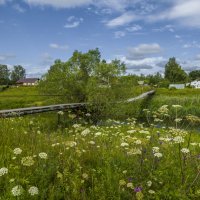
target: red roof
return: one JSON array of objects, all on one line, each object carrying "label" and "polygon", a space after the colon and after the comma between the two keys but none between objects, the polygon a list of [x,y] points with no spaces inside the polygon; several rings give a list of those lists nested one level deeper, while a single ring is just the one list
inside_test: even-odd
[{"label": "red roof", "polygon": [[16,82],[18,83],[34,83],[40,79],[36,78],[24,78],[26,79],[21,79]]}]

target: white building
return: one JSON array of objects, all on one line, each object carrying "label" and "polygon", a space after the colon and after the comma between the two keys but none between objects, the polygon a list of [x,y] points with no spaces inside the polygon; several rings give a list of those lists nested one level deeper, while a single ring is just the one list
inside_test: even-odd
[{"label": "white building", "polygon": [[190,85],[191,87],[198,88],[200,89],[200,81],[196,80],[194,81],[192,81]]}]

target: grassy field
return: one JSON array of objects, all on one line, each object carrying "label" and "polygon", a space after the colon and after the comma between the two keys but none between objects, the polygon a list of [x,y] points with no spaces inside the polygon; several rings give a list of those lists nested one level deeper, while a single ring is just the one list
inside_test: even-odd
[{"label": "grassy field", "polygon": [[9,88],[5,90],[0,92],[0,109],[6,109],[19,108],[35,106],[48,105],[50,101],[51,102],[49,97],[41,96],[40,96],[38,91],[36,87],[16,87],[12,88]]},{"label": "grassy field", "polygon": [[[99,126],[89,125],[84,119],[76,118],[73,114],[60,113],[60,123],[57,124],[57,115],[55,114],[54,121],[48,121],[48,119],[41,116],[10,119],[0,119],[0,133],[1,137],[0,144],[0,195],[1,199],[19,199],[23,200],[30,199],[38,199],[61,200],[65,199],[96,200],[119,199],[126,200],[135,199],[139,200],[144,199],[179,199],[183,200],[196,199],[200,199],[200,186],[199,177],[200,161],[199,157],[200,145],[200,139],[198,133],[182,130],[178,128],[168,128],[156,129],[156,123],[147,129],[141,124],[137,124],[135,119],[129,119],[123,122],[108,120],[104,126]],[[65,128],[61,126],[61,122],[66,120],[70,121],[72,126]],[[87,113],[84,118],[88,117]]]},{"label": "grassy field", "polygon": [[[102,124],[96,125],[92,123],[94,117],[87,113],[75,114],[71,112],[48,113],[16,118],[0,119],[0,199],[10,200],[15,199],[24,200],[28,199],[71,200],[97,200],[117,199],[128,200],[179,199],[183,200],[200,199],[200,138],[198,132],[188,129],[183,129],[181,122],[185,110],[189,104],[187,98],[194,100],[198,106],[199,90],[185,90],[175,91],[159,89],[154,97],[126,106],[119,104],[118,111],[115,106],[110,112],[115,112],[116,119],[121,117],[122,121],[107,120]],[[45,104],[45,99],[30,95],[38,94],[36,88],[20,88],[20,95],[24,97],[23,107],[33,104],[38,101]],[[148,121],[149,112],[155,117],[148,123],[142,123],[131,117],[137,114],[132,111],[137,111],[138,116],[142,113]],[[195,124],[199,127],[200,117],[189,116],[186,123],[191,127]],[[19,95],[19,88],[12,88],[0,94],[1,95]],[[166,122],[173,113],[171,124],[175,128],[171,128]],[[151,111],[143,108],[150,106],[158,109]],[[10,103],[16,105],[17,99],[13,98]],[[5,98],[2,104],[6,105]],[[122,112],[124,116],[119,116]],[[128,115],[130,119],[125,119]],[[25,98],[28,93],[29,97]]]},{"label": "grassy field", "polygon": [[184,115],[191,114],[195,115],[200,116],[200,89],[192,89],[188,88],[188,89],[179,90],[159,89],[156,90],[156,94],[147,105],[146,108],[150,109],[151,110],[155,110],[159,108],[160,106],[164,105],[168,105],[170,106],[178,104],[183,106],[183,109],[181,109],[181,114]]}]

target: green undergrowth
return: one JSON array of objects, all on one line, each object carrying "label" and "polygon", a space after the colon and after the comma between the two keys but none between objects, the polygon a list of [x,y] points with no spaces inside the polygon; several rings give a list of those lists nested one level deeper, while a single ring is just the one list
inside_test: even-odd
[{"label": "green undergrowth", "polygon": [[[167,105],[159,109],[153,123],[149,124],[145,124],[137,123],[137,120],[133,118],[121,121],[111,120],[106,120],[103,125],[95,125],[90,123],[91,113],[86,113],[78,116],[71,112],[65,113],[61,111],[57,113],[51,113],[51,117],[43,115],[21,117],[17,118],[0,119],[0,194],[0,199],[18,199],[22,200],[29,199],[52,199],[60,200],[67,199],[71,200],[120,199],[127,200],[134,199],[138,200],[159,199],[179,199],[183,200],[196,199],[200,199],[200,158],[199,154],[200,150],[200,138],[197,132],[181,129],[180,120],[174,121],[174,128],[165,126],[162,117],[169,112]],[[180,119],[180,114],[181,107],[177,105],[172,108],[177,110],[176,119]],[[191,118],[188,123],[198,122],[197,118]],[[157,129],[158,124],[163,125]]]}]

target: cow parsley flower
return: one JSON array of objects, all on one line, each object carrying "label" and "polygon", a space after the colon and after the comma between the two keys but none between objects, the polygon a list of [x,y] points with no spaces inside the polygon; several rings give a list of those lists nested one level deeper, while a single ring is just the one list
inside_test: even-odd
[{"label": "cow parsley flower", "polygon": [[147,186],[150,187],[151,187],[152,183],[152,181],[147,181]]},{"label": "cow parsley flower", "polygon": [[20,196],[22,194],[23,190],[23,189],[21,185],[16,185],[18,186],[13,187],[11,191],[13,196]]},{"label": "cow parsley flower", "polygon": [[186,148],[182,148],[181,151],[181,152],[186,154],[190,152],[190,150]]},{"label": "cow parsley flower", "polygon": [[39,191],[37,187],[33,186],[31,186],[28,191],[28,193],[32,196],[40,194],[39,193]]},{"label": "cow parsley flower", "polygon": [[177,137],[173,137],[175,138],[173,139],[175,143],[183,143],[184,142],[184,138],[181,136],[175,136]]},{"label": "cow parsley flower", "polygon": [[159,147],[152,147],[153,154],[154,153],[158,153],[159,151]]},{"label": "cow parsley flower", "polygon": [[151,194],[155,194],[155,192],[156,191],[152,190],[147,191]]},{"label": "cow parsley flower", "polygon": [[39,153],[39,157],[42,159],[47,159],[48,155],[44,152],[40,152],[42,153]]},{"label": "cow parsley flower", "polygon": [[163,156],[162,153],[156,152],[158,153],[154,153],[154,156],[158,158],[161,158]]},{"label": "cow parsley flower", "polygon": [[23,151],[19,148],[15,148],[13,151],[14,154],[17,155],[21,154],[22,152]]},{"label": "cow parsley flower", "polygon": [[8,169],[4,167],[2,168],[0,168],[0,176],[2,176],[8,173]]},{"label": "cow parsley flower", "polygon": [[127,143],[123,142],[123,144],[122,142],[120,146],[123,147],[128,147],[130,145]]},{"label": "cow parsley flower", "polygon": [[21,164],[25,166],[32,166],[33,165],[35,161],[34,162],[33,157],[29,156],[25,157],[23,157],[21,161]]}]

